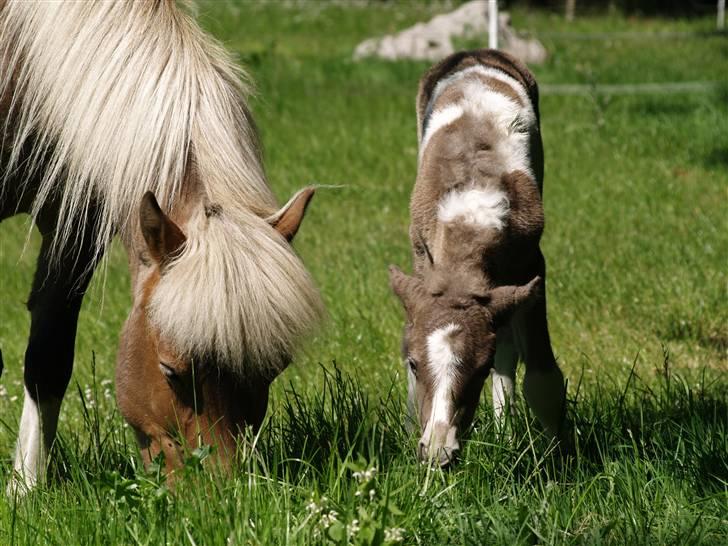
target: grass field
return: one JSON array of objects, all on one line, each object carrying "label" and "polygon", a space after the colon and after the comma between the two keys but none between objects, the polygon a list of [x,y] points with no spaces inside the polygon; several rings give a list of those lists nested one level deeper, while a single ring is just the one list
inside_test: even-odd
[{"label": "grass field", "polygon": [[[281,201],[304,183],[342,186],[318,192],[295,244],[317,281],[329,309],[329,320],[275,385],[266,425],[232,479],[204,469],[205,448],[191,454],[173,493],[156,470],[142,470],[133,437],[116,410],[112,382],[118,334],[130,302],[125,256],[116,246],[87,296],[79,327],[74,376],[65,402],[50,483],[20,501],[0,501],[0,544],[309,544],[313,543],[500,544],[728,544],[728,139],[728,35],[713,35],[713,18],[678,21],[611,16],[582,18],[571,25],[548,13],[515,11],[514,24],[540,37],[551,54],[546,64],[532,68],[541,84],[581,83],[598,86],[587,96],[542,95],[541,110],[546,161],[544,250],[549,268],[549,312],[554,347],[569,383],[569,412],[576,425],[577,457],[565,460],[553,454],[524,410],[513,420],[514,442],[496,436],[486,394],[460,464],[450,472],[433,471],[416,462],[413,438],[404,428],[404,376],[398,353],[402,314],[387,285],[387,264],[408,265],[408,200],[416,169],[414,94],[425,63],[351,62],[352,47],[367,36],[396,30],[434,14],[437,6],[406,3],[363,6],[312,3],[292,8],[278,4],[211,2],[200,5],[200,22],[239,56],[258,86],[252,105],[262,133],[270,182]],[[0,488],[6,485],[22,402],[22,360],[29,323],[25,308],[38,242],[36,233],[26,242],[27,218],[17,217],[0,225],[0,342],[6,365],[0,384]],[[598,84],[721,81],[715,90],[689,94],[599,95]],[[619,33],[609,38],[578,40],[580,34]]]}]

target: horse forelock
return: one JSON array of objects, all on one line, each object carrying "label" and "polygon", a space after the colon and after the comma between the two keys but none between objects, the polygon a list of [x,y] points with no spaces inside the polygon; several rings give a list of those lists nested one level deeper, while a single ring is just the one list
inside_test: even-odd
[{"label": "horse forelock", "polygon": [[162,336],[172,342],[177,350],[190,356],[213,355],[219,365],[243,377],[256,373],[275,376],[287,365],[299,341],[319,323],[324,310],[312,279],[288,243],[261,218],[245,209],[223,207],[219,213],[209,216],[203,209],[187,223],[188,237],[183,250],[167,268],[157,284],[148,306],[150,318]]},{"label": "horse forelock", "polygon": [[2,188],[21,160],[20,149],[31,149],[27,170],[41,176],[31,211],[35,217],[50,199],[58,200],[59,223],[53,243],[56,257],[73,244],[73,225],[89,219],[90,210],[97,207],[97,251],[100,255],[117,232],[127,236],[136,226],[138,205],[145,191],[153,191],[165,210],[174,207],[190,177],[185,175],[192,155],[204,192],[217,202],[230,202],[265,215],[275,210],[275,201],[264,179],[256,133],[244,100],[248,90],[244,75],[216,42],[202,32],[192,18],[172,2],[99,2],[90,3],[10,2],[0,11],[0,59],[4,63],[0,78],[0,97],[11,90],[13,128],[3,127],[3,145],[12,152],[0,181]]}]

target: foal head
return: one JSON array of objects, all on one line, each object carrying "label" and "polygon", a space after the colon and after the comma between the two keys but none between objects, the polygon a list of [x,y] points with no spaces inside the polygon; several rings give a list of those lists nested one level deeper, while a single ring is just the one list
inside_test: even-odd
[{"label": "foal head", "polygon": [[[227,465],[236,448],[236,439],[246,426],[259,427],[266,412],[269,384],[291,360],[290,346],[274,338],[274,349],[267,354],[253,352],[252,332],[247,330],[230,315],[242,309],[233,301],[239,294],[239,284],[224,282],[237,274],[233,263],[203,248],[202,258],[194,263],[195,267],[205,266],[218,271],[218,275],[192,274],[199,282],[179,286],[159,302],[155,300],[174,276],[176,268],[191,267],[180,258],[194,244],[183,231],[185,213],[177,214],[174,221],[162,211],[153,194],[147,193],[142,200],[140,211],[139,263],[133,264],[134,304],[122,333],[117,368],[117,397],[123,415],[135,430],[146,463],[163,452],[168,471],[180,464],[183,448],[209,444],[216,445],[219,461]],[[298,229],[314,189],[301,190],[282,210],[266,219],[273,239],[279,238],[278,246],[288,246]],[[233,337],[243,338],[242,345],[252,349],[244,354],[229,350],[216,350],[224,345],[223,332],[211,328],[208,322],[230,320]],[[170,310],[158,309],[160,304],[179,309],[175,331],[162,329],[154,314]],[[208,347],[188,342],[183,336],[207,331]],[[267,309],[275,320],[291,320],[284,309]],[[222,206],[206,206],[203,213],[209,217],[222,214]],[[262,287],[252,297],[260,298],[259,307],[271,304]],[[255,283],[255,275],[276,275],[270,270],[249,274]],[[221,283],[224,289],[214,290],[204,284]],[[265,269],[265,258],[255,265]],[[281,332],[268,330],[272,339]],[[214,303],[205,300],[216,296]],[[183,299],[182,305],[175,298]]]},{"label": "foal head", "polygon": [[517,307],[525,304],[537,296],[541,284],[539,276],[522,286],[505,286],[489,289],[482,289],[468,277],[451,273],[444,275],[439,271],[429,272],[424,279],[409,276],[393,266],[389,268],[391,286],[403,304],[407,318],[403,336],[402,351],[407,367],[409,407],[413,419],[419,420],[422,432],[418,447],[418,454],[421,460],[445,466],[453,461],[460,447],[459,438],[471,423],[484,382],[492,366],[495,353],[496,330]]}]

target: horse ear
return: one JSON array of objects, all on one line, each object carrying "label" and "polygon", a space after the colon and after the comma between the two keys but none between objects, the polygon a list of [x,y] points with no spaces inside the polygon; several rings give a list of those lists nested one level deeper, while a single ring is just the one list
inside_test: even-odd
[{"label": "horse ear", "polygon": [[390,264],[389,269],[390,285],[395,294],[398,296],[406,310],[411,309],[418,286],[420,286],[421,281],[404,273],[397,267]]},{"label": "horse ear", "polygon": [[152,257],[160,267],[164,267],[179,250],[186,240],[186,237],[179,227],[162,211],[153,193],[149,191],[143,195],[140,207],[140,224],[142,233],[150,253]]},{"label": "horse ear", "polygon": [[296,234],[304,217],[307,208],[315,192],[315,188],[311,186],[299,190],[278,212],[267,218],[268,223],[275,229],[290,243]]},{"label": "horse ear", "polygon": [[503,286],[495,288],[489,291],[487,295],[488,302],[487,307],[491,312],[496,322],[502,321],[511,315],[514,311],[520,307],[530,305],[542,295],[542,280],[540,276],[535,276],[529,283],[519,286]]}]

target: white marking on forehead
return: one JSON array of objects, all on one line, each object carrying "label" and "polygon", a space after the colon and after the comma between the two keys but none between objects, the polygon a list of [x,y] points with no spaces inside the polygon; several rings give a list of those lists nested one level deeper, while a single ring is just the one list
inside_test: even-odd
[{"label": "white marking on forehead", "polygon": [[452,350],[451,339],[452,334],[459,330],[461,326],[451,323],[432,332],[427,338],[428,356],[428,365],[433,375],[433,382],[434,392],[432,396],[432,403],[429,424],[434,426],[434,423],[441,422],[449,424],[452,419],[451,399],[452,395],[451,391],[453,382],[457,375],[460,360]]},{"label": "white marking on forehead", "polygon": [[501,231],[505,224],[505,220],[509,212],[509,201],[507,195],[502,191],[488,188],[480,189],[473,188],[462,191],[452,191],[445,195],[438,206],[438,219],[444,223],[460,220],[468,224],[479,226],[485,228],[493,228]]},{"label": "white marking on forehead", "polygon": [[427,339],[428,353],[429,358],[428,365],[437,378],[449,371],[453,366],[458,363],[458,359],[452,350],[450,339],[452,334],[461,328],[457,324],[451,323],[436,330],[429,335]]}]

